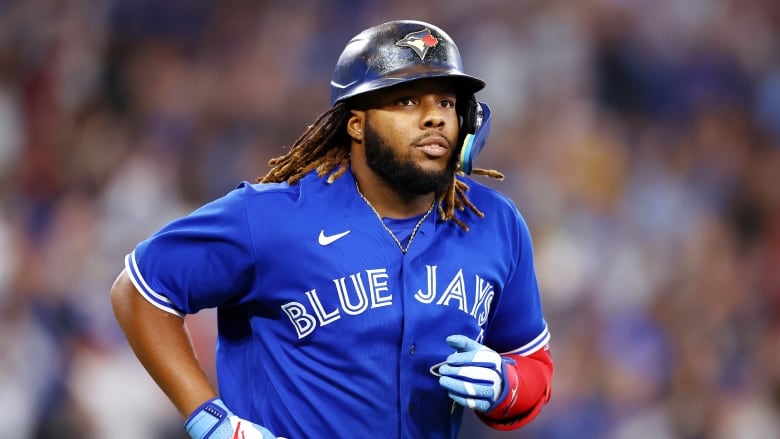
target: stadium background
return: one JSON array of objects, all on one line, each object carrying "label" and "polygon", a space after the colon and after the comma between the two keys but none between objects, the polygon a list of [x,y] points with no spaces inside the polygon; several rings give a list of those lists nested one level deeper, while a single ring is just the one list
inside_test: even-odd
[{"label": "stadium background", "polygon": [[[0,3],[0,406],[5,407],[0,438],[183,438],[180,419],[130,354],[109,311],[108,291],[127,251],[163,223],[266,172],[268,158],[280,154],[327,105],[328,83],[335,60],[348,38],[365,27],[396,18],[424,19],[443,27],[458,42],[468,71],[488,81],[480,97],[494,109],[493,134],[477,165],[502,170],[508,179],[494,185],[514,197],[532,228],[545,309],[553,335],[552,352],[557,364],[552,401],[530,427],[507,435],[488,431],[468,415],[462,438],[648,438],[719,439],[780,437],[780,35],[780,3],[773,0],[385,1],[119,0],[7,0]],[[209,361],[213,314],[206,312],[191,319],[191,328],[204,360]]]}]

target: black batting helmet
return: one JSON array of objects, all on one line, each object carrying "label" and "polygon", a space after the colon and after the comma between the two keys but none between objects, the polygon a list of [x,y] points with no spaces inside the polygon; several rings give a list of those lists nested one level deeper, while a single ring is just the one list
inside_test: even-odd
[{"label": "black batting helmet", "polygon": [[460,53],[454,42],[446,33],[436,26],[420,21],[400,20],[385,23],[366,29],[351,39],[338,59],[330,86],[330,101],[332,106],[348,98],[371,91],[418,79],[434,77],[455,77],[458,91],[471,96],[484,87],[485,83],[481,80],[464,73]]}]

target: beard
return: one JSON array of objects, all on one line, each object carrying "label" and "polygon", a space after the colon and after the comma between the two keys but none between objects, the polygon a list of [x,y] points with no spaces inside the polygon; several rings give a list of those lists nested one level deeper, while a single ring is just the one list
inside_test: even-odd
[{"label": "beard", "polygon": [[371,128],[370,124],[366,124],[364,141],[365,153],[368,166],[391,187],[397,192],[421,195],[432,193],[440,194],[453,183],[457,153],[452,155],[446,168],[441,172],[428,171],[420,167],[410,158],[402,158]]}]

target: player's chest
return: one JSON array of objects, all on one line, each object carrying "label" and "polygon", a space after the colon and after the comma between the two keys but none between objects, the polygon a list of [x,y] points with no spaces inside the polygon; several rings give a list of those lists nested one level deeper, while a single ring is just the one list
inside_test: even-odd
[{"label": "player's chest", "polygon": [[490,257],[458,257],[459,252],[450,245],[430,245],[423,251],[403,254],[392,240],[381,241],[385,236],[373,236],[356,229],[336,241],[347,238],[363,241],[363,246],[354,246],[350,249],[318,245],[299,248],[285,256],[276,258],[259,279],[257,292],[279,306],[281,319],[287,320],[299,339],[304,339],[317,332],[329,329],[342,330],[357,330],[367,333],[380,333],[412,325],[419,321],[476,328],[485,325],[494,301],[506,282],[506,273],[503,265]]}]

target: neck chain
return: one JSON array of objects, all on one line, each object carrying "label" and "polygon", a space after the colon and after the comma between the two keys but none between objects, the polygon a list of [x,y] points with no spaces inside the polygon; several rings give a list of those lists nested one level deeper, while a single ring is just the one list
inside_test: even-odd
[{"label": "neck chain", "polygon": [[374,207],[361,192],[356,180],[355,185],[358,193],[363,200],[371,209],[375,214],[384,228],[396,243],[403,254],[406,254],[412,243],[412,242],[421,226],[425,221],[432,211],[435,205],[435,198],[434,200],[429,208],[417,223],[413,229],[406,246],[404,248],[395,234],[383,221],[382,217]]}]

